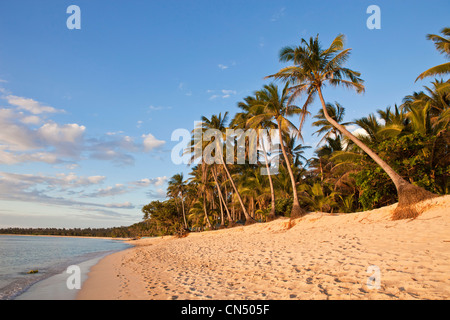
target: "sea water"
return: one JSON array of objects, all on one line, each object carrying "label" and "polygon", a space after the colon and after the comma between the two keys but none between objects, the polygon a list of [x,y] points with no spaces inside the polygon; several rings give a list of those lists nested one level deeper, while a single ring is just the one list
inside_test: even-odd
[{"label": "sea water", "polygon": [[[6,300],[20,298],[29,289],[47,281],[50,277],[62,281],[65,279],[60,275],[71,265],[83,265],[88,266],[90,261],[98,261],[98,259],[108,254],[125,249],[131,246],[119,240],[88,238],[54,237],[40,236],[6,236],[0,235],[0,300]],[[37,273],[29,274],[29,270],[37,270]],[[67,273],[67,278],[71,275]]]}]

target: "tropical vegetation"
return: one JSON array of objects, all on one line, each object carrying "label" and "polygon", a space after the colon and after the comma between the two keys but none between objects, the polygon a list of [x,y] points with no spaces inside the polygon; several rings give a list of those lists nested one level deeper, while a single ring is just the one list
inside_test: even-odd
[{"label": "tropical vegetation", "polygon": [[[450,193],[450,129],[450,86],[448,62],[429,69],[419,75],[416,81],[431,77],[436,77],[420,91],[406,95],[400,105],[387,106],[359,119],[345,120],[345,105],[341,102],[326,102],[323,91],[326,86],[350,88],[357,93],[365,92],[364,82],[360,73],[347,67],[351,50],[344,47],[345,37],[339,34],[327,48],[322,47],[318,36],[300,40],[299,46],[281,48],[280,62],[291,64],[266,77],[272,81],[238,103],[239,111],[228,121],[228,112],[208,117],[202,115],[203,127],[196,130],[218,129],[224,136],[200,142],[202,151],[225,140],[226,129],[263,129],[268,133],[277,133],[280,146],[278,154],[264,147],[270,134],[256,137],[259,144],[257,162],[228,163],[225,148],[214,148],[214,156],[217,161],[212,164],[201,162],[192,167],[188,179],[182,180],[179,173],[169,181],[168,199],[162,202],[154,201],[144,208],[144,221],[152,222],[151,234],[158,235],[180,233],[184,230],[197,231],[268,221],[280,216],[295,218],[312,211],[335,213],[349,213],[373,209],[399,202],[393,219],[414,218],[419,214],[413,205],[422,200]],[[305,158],[305,149],[312,147],[303,144],[302,130],[307,116],[311,115],[317,96],[321,106],[313,115],[313,124],[320,139],[311,158]],[[446,60],[450,57],[450,28],[444,28],[441,35],[426,35]],[[269,158],[278,157],[277,174],[271,174]],[[149,212],[148,206],[165,208]],[[350,132],[350,126],[359,128],[355,134]],[[186,151],[192,154],[193,142]],[[235,139],[233,148],[239,148]]]},{"label": "tropical vegetation", "polygon": [[[282,48],[279,56],[280,62],[290,64],[265,78],[270,81],[236,104],[239,111],[233,115],[226,111],[209,116],[201,115],[202,125],[193,129],[191,144],[184,150],[193,160],[189,174],[177,173],[168,181],[167,198],[163,201],[153,201],[143,207],[143,221],[127,228],[127,233],[136,236],[158,236],[170,234],[184,235],[188,231],[201,231],[269,221],[279,217],[299,218],[308,212],[349,213],[370,210],[398,202],[393,219],[415,218],[419,213],[414,205],[422,200],[450,193],[450,94],[449,61],[424,71],[410,83],[431,78],[421,91],[407,94],[399,105],[381,107],[375,112],[358,119],[346,119],[345,102],[325,99],[324,90],[327,86],[348,88],[359,94],[365,91],[364,80],[360,73],[346,66],[352,50],[345,47],[345,37],[339,34],[328,47],[323,47],[318,36],[300,40],[300,45]],[[443,28],[440,35],[431,34],[426,36],[447,61],[450,57],[450,28]],[[311,115],[320,143],[315,146],[305,146],[302,133],[306,117]],[[255,140],[243,136],[228,139],[226,131],[231,129],[242,134],[251,129],[257,132]],[[256,161],[250,161],[249,147],[257,141]],[[195,139],[196,134],[205,134],[210,130],[220,133],[206,139]],[[195,150],[200,150],[203,156],[206,152],[213,161],[204,161]],[[238,153],[246,155],[244,163],[237,161]],[[305,151],[313,147],[312,157],[307,157]],[[280,146],[274,149],[265,147],[275,143]],[[316,98],[320,101],[314,110]],[[244,145],[237,143],[242,138]]]}]

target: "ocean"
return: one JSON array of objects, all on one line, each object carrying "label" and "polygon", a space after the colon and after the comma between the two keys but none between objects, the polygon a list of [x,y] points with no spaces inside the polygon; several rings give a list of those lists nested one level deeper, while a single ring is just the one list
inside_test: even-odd
[{"label": "ocean", "polygon": [[[67,267],[73,265],[80,266],[84,279],[89,268],[105,255],[131,247],[130,245],[118,240],[90,238],[82,238],[35,236],[12,236],[0,235],[0,300],[25,299],[70,299],[74,297],[76,292],[67,288],[66,279],[72,274],[66,273]],[[29,270],[37,270],[37,273],[29,274]]]}]

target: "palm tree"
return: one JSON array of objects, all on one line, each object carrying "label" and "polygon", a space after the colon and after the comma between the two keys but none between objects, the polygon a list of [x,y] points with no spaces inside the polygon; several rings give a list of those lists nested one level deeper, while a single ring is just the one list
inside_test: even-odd
[{"label": "palm tree", "polygon": [[[270,120],[248,123],[250,119],[256,116],[264,113],[264,107],[254,107],[259,104],[257,97],[251,96],[247,96],[244,101],[238,103],[238,107],[244,111],[240,113],[237,113],[231,122],[231,126],[238,128],[247,129],[251,127],[252,129],[256,129],[259,136],[258,137],[259,145],[261,146],[264,159],[271,192],[271,209],[267,220],[269,221],[274,220],[276,215],[275,208],[275,192],[271,173],[270,172],[270,166],[267,153],[265,146],[264,135],[259,135],[260,131],[257,129],[262,129],[271,130],[277,126]],[[270,133],[267,138],[270,139]]]},{"label": "palm tree", "polygon": [[[447,58],[450,59],[450,28],[446,27],[441,30],[443,36],[432,34],[427,34],[427,39],[433,41],[437,50]],[[443,64],[433,67],[425,71],[418,76],[416,80],[423,79],[426,77],[432,76],[450,74],[450,62],[448,62]]]},{"label": "palm tree", "polygon": [[[328,122],[328,121],[325,117],[324,113],[322,109],[320,109],[317,115],[313,117],[318,120],[312,123],[312,125],[319,128],[314,134],[323,135],[322,139],[319,141],[318,145],[321,143],[327,138],[333,135],[335,137],[341,134],[339,130]],[[330,117],[334,119],[336,122],[340,123],[345,126],[351,124],[350,122],[341,123],[344,119],[345,109],[342,105],[335,101],[335,105],[328,103],[326,105],[327,111]]]},{"label": "palm tree", "polygon": [[297,142],[297,135],[295,134],[283,134],[283,138],[286,152],[291,160],[292,160],[292,164],[294,168],[299,168],[297,167],[303,166],[303,162],[301,160],[305,161],[307,164],[308,160],[304,155],[304,150],[307,149],[311,148],[310,146],[306,146],[301,144]]},{"label": "palm tree", "polygon": [[[195,184],[197,192],[198,200],[197,202],[201,200],[202,202],[202,207],[204,215],[204,219],[210,229],[212,229],[212,225],[208,216],[206,201],[208,191],[211,187],[209,180],[207,176],[207,166],[201,164],[195,167],[191,173],[192,177],[190,178],[190,182]],[[197,204],[194,204],[192,209],[201,207]],[[198,213],[198,209],[196,212]]]},{"label": "palm tree", "polygon": [[232,219],[226,202],[224,196],[222,192],[221,186],[219,182],[219,178],[218,169],[215,163],[212,168],[212,173],[214,181],[216,185],[216,187],[218,194],[219,199],[219,203],[221,210],[221,226],[224,226],[225,222],[223,215],[223,207],[224,207],[227,214],[227,217],[231,226],[232,222]]},{"label": "palm tree", "polygon": [[184,224],[185,229],[188,229],[185,212],[184,199],[184,195],[186,187],[186,181],[183,180],[183,173],[177,173],[179,174],[175,174],[168,182],[168,185],[167,194],[171,196],[176,199],[181,198],[182,211]]},{"label": "palm tree", "polygon": [[438,121],[439,117],[449,108],[450,104],[450,82],[446,82],[436,80],[432,82],[433,87],[431,88],[424,85],[425,91],[415,92],[411,95],[406,96],[403,100],[403,104],[401,106],[402,110],[410,111],[415,108],[423,108],[428,107],[430,112],[431,121],[434,125]]},{"label": "palm tree", "polygon": [[399,202],[393,217],[398,219],[418,216],[417,210],[411,206],[422,200],[436,196],[421,188],[408,183],[374,152],[328,114],[325,101],[321,90],[328,84],[335,87],[342,86],[353,89],[358,93],[363,93],[365,89],[361,78],[360,73],[344,67],[344,63],[348,60],[351,49],[344,49],[344,35],[338,35],[327,49],[322,48],[317,35],[315,38],[311,37],[309,41],[302,39],[300,46],[283,48],[280,53],[280,62],[294,62],[292,66],[285,67],[275,74],[268,76],[283,81],[290,85],[291,96],[290,101],[306,93],[306,100],[302,108],[303,112],[300,122],[300,129],[305,119],[308,107],[317,94],[320,99],[324,115],[327,120],[365,152],[387,173],[395,185],[398,194]]},{"label": "palm tree", "polygon": [[264,107],[264,111],[248,120],[248,125],[252,126],[252,125],[266,121],[274,120],[277,124],[280,143],[281,148],[289,175],[290,176],[293,192],[293,205],[290,217],[294,218],[302,216],[307,212],[300,207],[296,185],[296,183],[291,165],[284,143],[283,132],[287,132],[292,131],[298,134],[300,133],[292,122],[287,118],[293,115],[298,114],[302,111],[300,108],[292,104],[288,103],[289,98],[288,91],[288,84],[286,84],[280,94],[278,88],[275,84],[270,84],[268,85],[264,85],[263,89],[255,93],[258,101],[253,107],[254,108]]},{"label": "palm tree", "polygon": [[326,212],[330,212],[337,204],[333,197],[338,193],[334,191],[327,195],[324,191],[323,185],[319,183],[314,183],[312,186],[308,185],[302,185],[302,188],[304,191],[302,195],[302,200],[310,206],[313,211]]},{"label": "palm tree", "polygon": [[[217,154],[216,156],[219,158],[222,165],[235,192],[235,194],[238,199],[245,217],[246,219],[246,224],[249,224],[255,221],[248,213],[243,202],[239,192],[236,186],[224,159],[223,151],[220,145],[220,141],[214,141],[210,143],[216,143],[215,151]],[[222,118],[222,114],[216,115],[212,115],[210,120],[206,116],[202,116],[203,130],[213,129],[221,132],[223,141],[226,141],[226,137],[225,135],[227,118],[228,112],[226,112]]]}]

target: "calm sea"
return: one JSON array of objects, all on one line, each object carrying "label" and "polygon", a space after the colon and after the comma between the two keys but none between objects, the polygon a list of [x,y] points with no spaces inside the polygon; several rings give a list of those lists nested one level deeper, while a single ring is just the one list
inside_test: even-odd
[{"label": "calm sea", "polygon": [[[75,238],[35,236],[6,236],[0,235],[0,300],[13,299],[23,293],[34,284],[64,271],[69,266],[100,257],[104,255],[125,249],[131,246],[119,240],[114,240],[90,238]],[[27,273],[31,270],[38,270],[38,273],[32,274]]]}]

